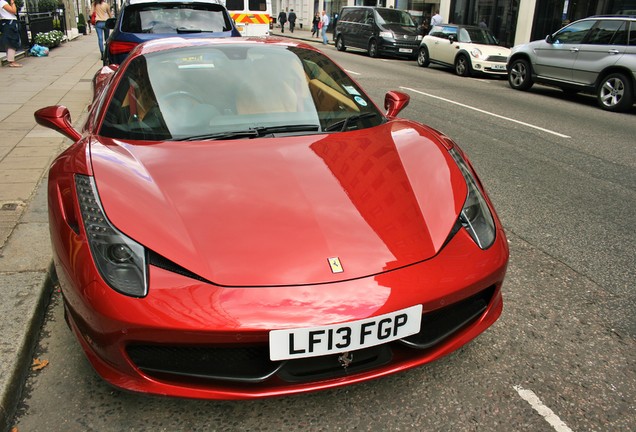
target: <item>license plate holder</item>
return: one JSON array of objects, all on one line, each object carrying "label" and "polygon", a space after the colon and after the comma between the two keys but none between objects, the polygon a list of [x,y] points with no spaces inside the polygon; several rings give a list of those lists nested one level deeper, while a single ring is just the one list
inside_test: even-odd
[{"label": "license plate holder", "polygon": [[422,305],[416,305],[411,307],[374,317],[332,325],[276,330],[269,331],[270,360],[274,361],[312,357],[353,351],[386,343],[418,333],[421,325]]}]

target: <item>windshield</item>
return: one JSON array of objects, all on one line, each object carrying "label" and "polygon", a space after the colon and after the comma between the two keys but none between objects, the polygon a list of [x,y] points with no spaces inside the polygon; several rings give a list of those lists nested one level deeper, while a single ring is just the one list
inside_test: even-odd
[{"label": "windshield", "polygon": [[304,134],[365,128],[380,124],[385,118],[357,85],[329,59],[320,52],[301,48],[272,45],[231,43],[166,50],[134,58],[129,62],[109,103],[100,131],[101,135],[114,138],[151,140],[228,139],[250,138],[272,134]]},{"label": "windshield", "polygon": [[382,25],[391,25],[391,24],[409,27],[415,27],[415,24],[410,14],[401,10],[395,9],[376,9],[377,15],[378,15],[377,22]]},{"label": "windshield", "polygon": [[191,3],[150,3],[130,6],[124,10],[121,25],[121,31],[129,33],[137,33],[174,34],[185,31],[218,32],[230,31],[232,27],[228,17],[223,7],[217,4]]},{"label": "windshield", "polygon": [[471,43],[487,45],[498,45],[498,41],[492,34],[489,30],[480,28],[461,28],[459,32],[459,42]]}]

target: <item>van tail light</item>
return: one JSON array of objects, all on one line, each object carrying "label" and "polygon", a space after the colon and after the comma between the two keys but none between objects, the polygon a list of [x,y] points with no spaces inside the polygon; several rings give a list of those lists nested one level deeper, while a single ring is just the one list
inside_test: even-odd
[{"label": "van tail light", "polygon": [[128,42],[112,41],[109,45],[109,54],[113,55],[126,54],[130,52],[134,48],[138,45],[138,43],[132,42]]}]

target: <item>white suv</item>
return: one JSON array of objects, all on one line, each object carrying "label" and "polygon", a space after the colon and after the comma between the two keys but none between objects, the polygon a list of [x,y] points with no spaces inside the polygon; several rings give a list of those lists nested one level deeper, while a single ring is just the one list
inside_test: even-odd
[{"label": "white suv", "polygon": [[594,16],[577,21],[548,36],[544,40],[536,41],[514,47],[507,63],[509,85],[515,90],[528,90],[535,82],[558,87],[568,93],[582,92],[595,94],[599,105],[602,109],[610,111],[625,111],[630,110],[635,100],[636,78],[636,16]]}]

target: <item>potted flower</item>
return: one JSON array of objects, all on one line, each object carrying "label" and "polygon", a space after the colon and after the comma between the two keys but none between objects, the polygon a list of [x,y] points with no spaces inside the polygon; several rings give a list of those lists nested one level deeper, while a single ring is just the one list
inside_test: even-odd
[{"label": "potted flower", "polygon": [[86,35],[87,34],[87,30],[85,18],[83,14],[84,13],[79,13],[78,18],[78,30],[82,35]]}]

